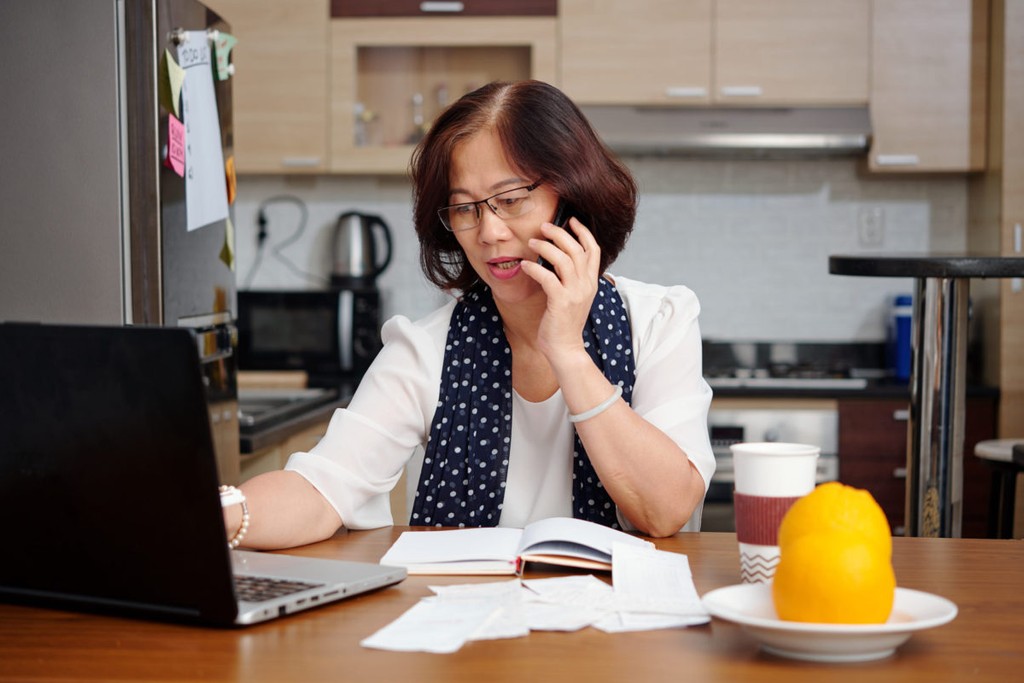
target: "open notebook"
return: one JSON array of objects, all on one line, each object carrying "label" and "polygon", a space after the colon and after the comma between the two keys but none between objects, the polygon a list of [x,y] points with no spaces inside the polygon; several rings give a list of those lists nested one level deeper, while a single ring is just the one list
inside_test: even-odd
[{"label": "open notebook", "polygon": [[0,323],[0,517],[3,521],[3,558],[0,562],[0,598],[4,600],[225,625],[253,623],[400,582],[406,570],[373,564],[227,550],[213,444],[195,338],[188,330],[151,327],[95,327]]}]

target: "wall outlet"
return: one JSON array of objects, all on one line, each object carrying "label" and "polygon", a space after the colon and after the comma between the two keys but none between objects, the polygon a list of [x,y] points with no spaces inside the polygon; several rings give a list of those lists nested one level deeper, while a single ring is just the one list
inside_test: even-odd
[{"label": "wall outlet", "polygon": [[858,242],[861,247],[876,248],[884,246],[885,236],[885,219],[884,210],[880,207],[863,207],[858,210]]}]

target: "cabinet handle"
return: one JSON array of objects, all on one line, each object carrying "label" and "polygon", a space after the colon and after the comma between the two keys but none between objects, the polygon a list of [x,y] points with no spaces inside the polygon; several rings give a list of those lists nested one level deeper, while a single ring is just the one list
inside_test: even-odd
[{"label": "cabinet handle", "polygon": [[893,412],[893,420],[897,422],[907,422],[909,419],[909,409],[898,409]]},{"label": "cabinet handle", "polygon": [[757,97],[763,95],[763,90],[761,86],[755,85],[739,85],[735,86],[723,86],[720,90],[721,96],[738,97]]},{"label": "cabinet handle", "polygon": [[426,13],[458,13],[463,12],[465,8],[463,2],[451,1],[432,1],[428,0],[420,3],[420,11]]},{"label": "cabinet handle", "polygon": [[[1014,227],[1014,251],[1019,254],[1022,250],[1022,226],[1020,223],[1016,223]],[[1011,288],[1013,292],[1017,293],[1022,290],[1022,280],[1019,276],[1011,279]]]},{"label": "cabinet handle", "polygon": [[920,163],[918,155],[914,154],[879,154],[875,156],[876,164],[880,166],[916,166]]},{"label": "cabinet handle", "polygon": [[319,166],[321,162],[319,157],[286,157],[281,159],[281,164],[286,167],[293,168],[307,168]]},{"label": "cabinet handle", "polygon": [[907,467],[898,467],[893,470],[893,478],[898,479],[906,479],[907,475]]},{"label": "cabinet handle", "polygon": [[705,97],[707,96],[707,92],[706,88],[700,87],[679,86],[677,87],[667,87],[665,93],[668,98],[690,98]]}]

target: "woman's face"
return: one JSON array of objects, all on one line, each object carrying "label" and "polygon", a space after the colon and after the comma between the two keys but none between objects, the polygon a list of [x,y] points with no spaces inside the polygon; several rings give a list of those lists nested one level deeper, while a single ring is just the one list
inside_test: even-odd
[{"label": "woman's face", "polygon": [[[539,185],[528,194],[532,208],[515,217],[503,219],[485,205],[480,205],[480,221],[478,226],[454,233],[469,262],[482,281],[490,287],[496,300],[508,303],[517,303],[536,296],[543,296],[543,291],[537,283],[522,271],[520,264],[524,259],[536,261],[538,255],[527,246],[530,238],[539,237],[542,223],[550,221],[554,215],[558,199],[552,190],[544,185]],[[532,185],[538,179],[524,176],[510,166],[498,137],[492,130],[487,129],[475,134],[458,145],[453,152],[450,182],[449,204],[480,201],[499,193]],[[490,202],[497,205],[501,198]]]}]

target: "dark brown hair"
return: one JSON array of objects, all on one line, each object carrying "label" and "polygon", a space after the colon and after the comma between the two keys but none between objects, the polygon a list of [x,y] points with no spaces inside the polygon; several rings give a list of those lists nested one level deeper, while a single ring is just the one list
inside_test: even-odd
[{"label": "dark brown hair", "polygon": [[622,250],[634,225],[638,192],[631,173],[605,146],[577,106],[561,90],[540,81],[494,82],[467,94],[441,113],[412,154],[411,173],[414,189],[414,222],[421,248],[420,259],[426,278],[443,289],[466,292],[478,279],[453,234],[443,227],[436,210],[448,204],[452,155],[456,145],[482,130],[493,129],[500,139],[510,164],[532,182],[541,181],[575,209],[573,213],[591,230],[602,250],[601,272],[605,271]]}]

